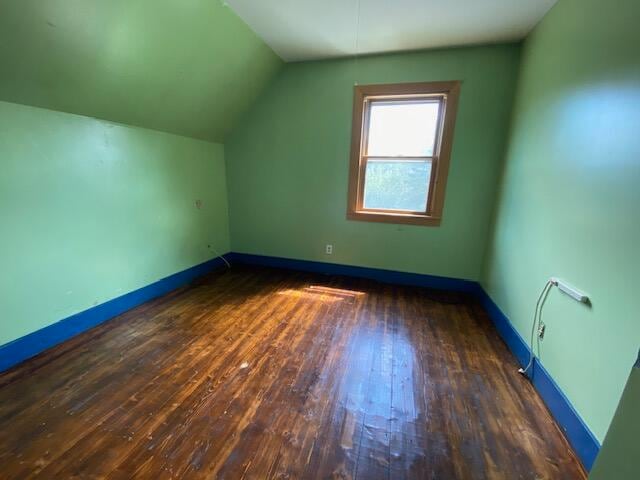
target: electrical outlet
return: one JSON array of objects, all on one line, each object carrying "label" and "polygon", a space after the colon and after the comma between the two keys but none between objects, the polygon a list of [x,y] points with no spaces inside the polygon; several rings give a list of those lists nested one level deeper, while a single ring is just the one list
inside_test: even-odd
[{"label": "electrical outlet", "polygon": [[325,247],[325,254],[330,255],[332,255],[333,251],[333,245],[331,244],[327,244]]},{"label": "electrical outlet", "polygon": [[540,322],[539,326],[538,327],[538,337],[541,339],[543,339],[545,334],[546,326],[543,322]]}]

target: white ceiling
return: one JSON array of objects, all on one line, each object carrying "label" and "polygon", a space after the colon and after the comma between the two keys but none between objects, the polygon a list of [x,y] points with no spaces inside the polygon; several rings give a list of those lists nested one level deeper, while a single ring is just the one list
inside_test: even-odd
[{"label": "white ceiling", "polygon": [[[226,0],[230,7],[285,61],[294,61],[372,53],[511,41],[524,38],[554,4],[558,0]],[[355,29],[359,19],[359,28]]]}]

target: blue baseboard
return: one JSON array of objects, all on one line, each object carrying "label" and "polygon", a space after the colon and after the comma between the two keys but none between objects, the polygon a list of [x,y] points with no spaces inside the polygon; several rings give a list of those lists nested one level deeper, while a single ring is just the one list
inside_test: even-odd
[{"label": "blue baseboard", "polygon": [[[566,437],[584,466],[589,472],[600,449],[600,444],[588,427],[583,421],[563,392],[537,358],[534,358],[533,366],[529,376],[535,388],[558,424],[564,432]],[[515,329],[510,321],[482,288],[478,284],[478,298],[490,317],[499,333],[522,367],[528,365],[530,349],[526,342]]]},{"label": "blue baseboard", "polygon": [[477,289],[477,283],[469,280],[394,271],[381,269],[312,261],[239,253],[230,253],[231,263],[264,266],[332,275],[339,275],[376,280],[383,283],[416,286],[450,291],[475,293]]},{"label": "blue baseboard", "polygon": [[[516,358],[520,365],[524,367],[528,363],[530,350],[527,344],[515,329],[510,321],[477,282],[466,280],[353,266],[302,260],[238,253],[231,253],[230,257],[232,262],[238,264],[257,265],[335,275],[342,275],[376,280],[381,282],[432,288],[451,291],[466,292],[475,294],[493,322],[498,332]],[[532,371],[531,380],[555,420],[565,433],[566,437],[586,469],[590,470],[600,449],[600,444],[578,414],[562,391],[547,371],[536,359]]]},{"label": "blue baseboard", "polygon": [[0,346],[0,372],[9,369],[13,366],[112,318],[124,312],[187,284],[196,278],[206,274],[222,266],[223,262],[219,257],[161,279],[151,284],[66,318],[4,345]]}]

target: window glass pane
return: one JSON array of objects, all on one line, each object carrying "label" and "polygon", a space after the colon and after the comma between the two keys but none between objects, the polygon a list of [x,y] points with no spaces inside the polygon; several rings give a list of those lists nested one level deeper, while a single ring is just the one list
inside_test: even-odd
[{"label": "window glass pane", "polygon": [[431,172],[431,161],[395,161],[376,159],[369,159],[366,166],[364,196],[363,205],[365,209],[385,209],[415,211],[426,211],[429,183]]},{"label": "window glass pane", "polygon": [[440,102],[434,101],[411,101],[371,101],[370,110],[367,155],[372,156],[433,156]]}]

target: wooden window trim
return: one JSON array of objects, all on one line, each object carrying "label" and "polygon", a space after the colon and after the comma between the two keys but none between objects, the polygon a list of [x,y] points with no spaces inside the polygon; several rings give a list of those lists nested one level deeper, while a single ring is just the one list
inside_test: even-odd
[{"label": "wooden window trim", "polygon": [[[352,123],[352,137],[349,180],[347,218],[351,220],[431,226],[439,226],[441,222],[454,133],[460,87],[460,81],[366,85],[354,86],[354,99]],[[366,209],[362,207],[365,166],[368,158],[388,158],[386,157],[369,157],[363,150],[366,144],[368,131],[368,116],[369,108],[365,109],[365,101],[378,98],[392,100],[395,95],[401,100],[432,98],[442,101],[443,106],[440,110],[439,131],[434,152],[432,157],[403,157],[403,159],[431,159],[432,165],[427,210],[423,212],[414,212]]]}]

